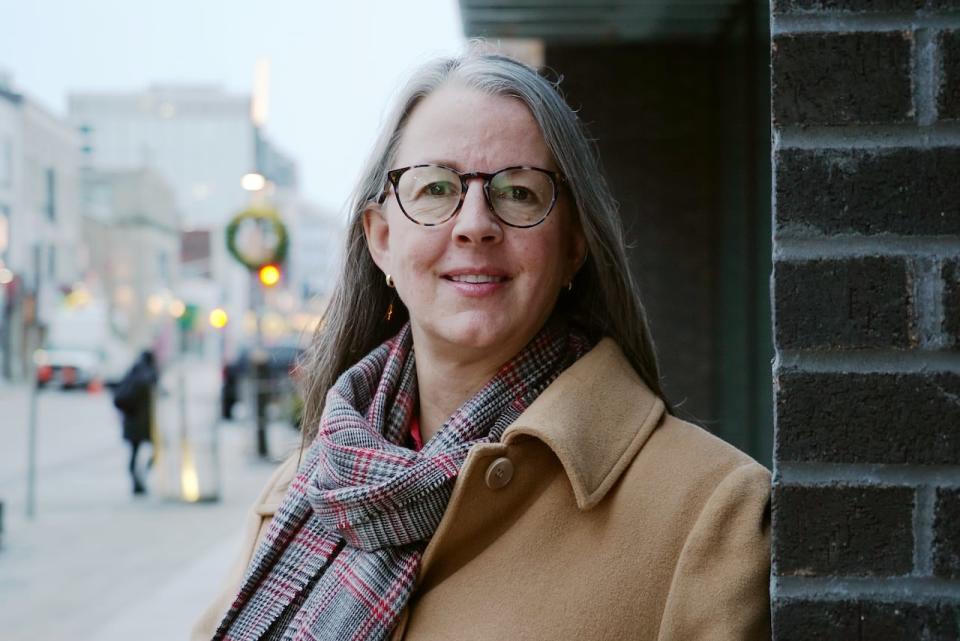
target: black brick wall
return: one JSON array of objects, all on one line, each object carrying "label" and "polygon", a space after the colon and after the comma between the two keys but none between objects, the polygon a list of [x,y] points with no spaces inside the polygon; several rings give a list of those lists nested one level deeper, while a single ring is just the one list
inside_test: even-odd
[{"label": "black brick wall", "polygon": [[774,638],[778,641],[894,641],[957,641],[960,622],[960,608],[952,604],[920,604],[896,600],[883,602],[864,600],[819,601],[808,599],[790,599],[778,603],[774,610]]},{"label": "black brick wall", "polygon": [[829,234],[847,232],[866,234],[890,233],[912,235],[960,234],[960,147],[942,147],[929,149],[896,147],[881,149],[782,149],[776,152],[777,177],[775,186],[778,208],[776,224],[779,230],[804,229]]},{"label": "black brick wall", "polygon": [[945,578],[960,579],[960,489],[953,488],[949,489],[942,488],[937,491],[934,512],[934,570],[937,575]]},{"label": "black brick wall", "polygon": [[944,317],[941,330],[948,336],[948,341],[955,347],[960,347],[960,259],[946,261],[941,272],[944,285],[943,299]]},{"label": "black brick wall", "polygon": [[960,35],[960,7],[955,0],[772,0],[772,88],[774,225],[774,268],[772,280],[776,358],[774,366],[776,431],[773,509],[773,622],[776,641],[817,639],[821,641],[927,639],[936,641],[960,639]]},{"label": "black brick wall", "polygon": [[914,489],[899,487],[853,487],[837,485],[821,487],[811,487],[795,485],[779,485],[776,490],[773,520],[780,533],[773,548],[773,562],[779,575],[816,576],[839,574],[855,576],[908,574],[912,569],[912,517],[914,505]]},{"label": "black brick wall", "polygon": [[960,30],[941,31],[939,46],[941,55],[942,77],[938,93],[938,106],[942,119],[960,119]]},{"label": "black brick wall", "polygon": [[960,374],[951,372],[904,373],[874,372],[823,373],[794,369],[782,369],[777,377],[777,460],[785,462],[811,462],[889,464],[960,465]]},{"label": "black brick wall", "polygon": [[802,34],[780,36],[773,44],[772,61],[777,71],[773,79],[773,121],[779,124],[817,124],[906,122],[912,117],[910,68],[911,40],[909,32],[883,32],[882,33]]},{"label": "black brick wall", "polygon": [[781,261],[775,267],[775,286],[776,313],[779,320],[780,345],[784,349],[819,348],[910,347],[910,286],[905,259],[898,257],[862,257],[850,260],[821,259],[797,262]]}]

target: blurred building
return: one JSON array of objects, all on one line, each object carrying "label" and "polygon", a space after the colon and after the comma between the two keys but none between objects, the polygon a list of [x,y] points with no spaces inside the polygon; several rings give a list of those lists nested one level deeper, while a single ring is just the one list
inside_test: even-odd
[{"label": "blurred building", "polygon": [[[266,200],[276,205],[288,225],[298,216],[297,172],[295,162],[270,143],[251,117],[251,96],[227,92],[216,86],[194,85],[155,86],[137,93],[103,93],[79,92],[69,96],[69,118],[82,136],[82,153],[87,166],[101,172],[132,171],[151,168],[171,187],[182,233],[182,286],[194,292],[204,292],[203,306],[218,305],[225,307],[231,318],[239,319],[250,306],[251,275],[230,257],[225,246],[225,228],[233,216],[248,206],[252,199]],[[247,173],[259,173],[268,180],[261,193],[252,194],[241,187],[241,178]],[[226,328],[229,346],[246,340],[241,323],[232,323]],[[218,350],[223,344],[211,335],[207,348]]]},{"label": "blurred building", "polygon": [[0,79],[0,258],[13,279],[4,285],[0,316],[0,373],[4,378],[18,380],[26,374],[28,360],[27,326],[36,326],[41,333],[60,304],[64,293],[69,292],[84,275],[89,257],[82,244],[79,189],[81,163],[79,138],[71,126],[28,97],[17,92],[7,77]]},{"label": "blurred building", "polygon": [[344,228],[341,220],[333,213],[312,205],[304,205],[299,209],[298,232],[291,244],[291,262],[290,277],[292,290],[297,292],[302,300],[317,298],[325,300],[332,291],[340,264]]},{"label": "blurred building", "polygon": [[11,90],[8,77],[0,76],[0,269],[5,270],[0,288],[0,378],[10,379],[14,372],[13,353],[17,351],[14,345],[14,332],[12,328],[14,322],[22,313],[16,305],[22,278],[9,269],[11,248],[11,232],[13,210],[18,207],[19,190],[15,188],[16,178],[22,171],[22,130],[19,110],[23,98]]},{"label": "blurred building", "polygon": [[111,330],[132,352],[154,346],[155,339],[166,331],[171,323],[169,308],[173,301],[173,293],[179,284],[181,239],[179,214],[174,193],[164,179],[151,169],[100,171],[88,169],[82,173],[84,222],[83,229],[85,245],[89,248],[91,275],[88,286],[103,292],[108,305]]},{"label": "blurred building", "polygon": [[82,136],[84,160],[89,167],[109,171],[154,168],[173,190],[185,228],[212,228],[223,224],[225,216],[245,206],[247,195],[240,186],[240,177],[256,168],[256,145],[248,96],[228,93],[216,86],[173,86],[153,86],[139,93],[74,93],[68,97],[69,118]]}]

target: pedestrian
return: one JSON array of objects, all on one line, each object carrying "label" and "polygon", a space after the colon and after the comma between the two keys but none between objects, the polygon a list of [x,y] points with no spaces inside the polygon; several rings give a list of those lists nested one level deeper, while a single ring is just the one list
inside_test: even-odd
[{"label": "pedestrian", "polygon": [[132,482],[133,495],[142,495],[147,491],[139,469],[137,459],[141,444],[151,440],[151,427],[153,415],[154,391],[158,379],[158,375],[152,350],[144,350],[137,360],[115,388],[113,402],[122,415],[123,437],[130,445],[129,471]]},{"label": "pedestrian", "polygon": [[675,417],[661,390],[654,347],[628,261],[617,207],[583,127],[554,84],[523,64],[499,55],[471,51],[460,57],[429,62],[404,87],[354,194],[342,273],[305,364],[304,449],[278,469],[253,508],[241,557],[223,591],[194,629],[194,639],[586,640],[739,641],[769,639],[769,472],[752,459],[698,427]]}]

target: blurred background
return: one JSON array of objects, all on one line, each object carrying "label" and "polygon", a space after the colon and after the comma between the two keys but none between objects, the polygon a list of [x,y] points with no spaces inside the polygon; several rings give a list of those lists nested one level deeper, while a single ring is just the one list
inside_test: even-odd
[{"label": "blurred background", "polygon": [[[435,55],[458,52],[474,36],[543,69],[561,88],[595,138],[629,233],[631,263],[642,288],[663,368],[665,390],[683,418],[696,421],[770,465],[772,435],[770,361],[769,8],[765,2],[734,0],[430,0],[402,3],[368,0],[337,4],[235,1],[140,3],[105,0],[0,4],[4,35],[0,40],[0,636],[4,639],[185,639],[190,623],[214,594],[238,543],[244,513],[277,462],[299,446],[295,365],[336,277],[345,219],[344,206],[395,90],[414,67]],[[133,495],[115,393],[143,349],[155,354],[157,379],[149,405],[149,442],[139,462],[147,493]]]}]

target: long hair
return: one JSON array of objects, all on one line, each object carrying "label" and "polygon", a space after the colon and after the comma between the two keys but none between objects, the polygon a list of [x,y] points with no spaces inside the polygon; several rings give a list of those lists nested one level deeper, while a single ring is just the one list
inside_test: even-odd
[{"label": "long hair", "polygon": [[[572,291],[561,294],[553,314],[561,314],[594,339],[610,337],[616,341],[639,376],[654,393],[663,398],[655,351],[639,292],[628,265],[618,205],[607,185],[594,148],[577,116],[561,96],[558,87],[526,65],[500,54],[471,50],[458,57],[438,59],[422,66],[403,87],[349,201],[350,213],[345,252],[337,284],[302,364],[304,443],[313,441],[323,410],[326,393],[343,372],[396,332],[409,316],[369,254],[363,230],[363,210],[385,189],[387,172],[392,166],[406,121],[421,100],[448,83],[522,101],[531,111],[559,168],[566,177],[575,205],[573,213],[583,232],[588,250],[585,262],[574,278]],[[394,311],[389,321],[384,314],[392,302]]]}]

